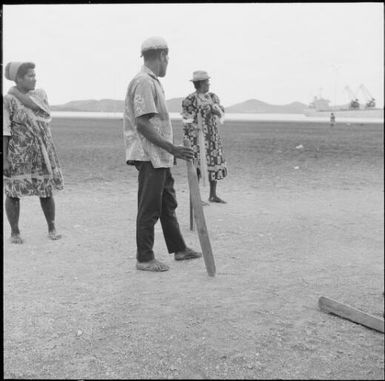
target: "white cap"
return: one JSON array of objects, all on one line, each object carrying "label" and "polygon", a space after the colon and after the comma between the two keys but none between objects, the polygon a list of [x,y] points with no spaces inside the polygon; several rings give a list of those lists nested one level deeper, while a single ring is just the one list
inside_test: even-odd
[{"label": "white cap", "polygon": [[142,43],[141,48],[141,53],[143,53],[145,51],[155,49],[168,49],[167,42],[161,37],[155,36],[147,39]]}]

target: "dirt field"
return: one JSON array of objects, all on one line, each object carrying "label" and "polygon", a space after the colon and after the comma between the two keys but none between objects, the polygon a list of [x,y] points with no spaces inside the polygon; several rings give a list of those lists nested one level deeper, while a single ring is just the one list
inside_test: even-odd
[{"label": "dirt field", "polygon": [[[135,270],[136,170],[124,164],[121,122],[117,120],[84,120],[56,119],[52,130],[65,175],[66,189],[56,196],[57,227],[64,237],[56,243],[47,239],[45,221],[37,198],[22,199],[20,224],[24,245],[12,245],[7,241],[11,230],[4,220],[4,378],[45,379],[66,378],[119,379],[123,378],[318,379],[384,379],[384,335],[349,321],[321,312],[317,305],[319,296],[327,296],[381,318],[384,309],[383,196],[383,125],[337,125],[332,129],[325,123],[227,122],[222,132],[229,171],[229,177],[218,184],[218,195],[229,202],[225,205],[212,204],[204,209],[217,269],[215,278],[207,277],[203,259],[184,263],[175,262],[167,252],[160,225],[156,229],[155,255],[170,265],[170,272],[148,273]],[[179,205],[177,213],[187,244],[199,249],[197,233],[189,231],[188,189],[185,163],[179,160],[174,172]],[[181,142],[180,123],[174,123],[176,141]],[[208,199],[208,189],[201,187],[202,199]]]}]

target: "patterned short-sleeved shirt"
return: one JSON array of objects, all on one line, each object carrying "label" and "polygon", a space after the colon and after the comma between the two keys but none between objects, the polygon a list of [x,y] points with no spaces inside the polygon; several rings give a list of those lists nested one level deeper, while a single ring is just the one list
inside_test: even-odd
[{"label": "patterned short-sleeved shirt", "polygon": [[163,138],[172,143],[173,141],[173,132],[171,123],[168,112],[163,88],[156,75],[149,69],[143,65],[141,72],[137,74],[129,84],[126,95],[125,102],[125,108],[123,118],[123,124],[126,159],[127,164],[133,164],[134,161],[151,161],[152,165],[156,168],[172,167],[174,158],[170,153],[152,143],[137,131],[136,118],[148,114],[156,114],[156,118],[151,119],[154,128]]}]

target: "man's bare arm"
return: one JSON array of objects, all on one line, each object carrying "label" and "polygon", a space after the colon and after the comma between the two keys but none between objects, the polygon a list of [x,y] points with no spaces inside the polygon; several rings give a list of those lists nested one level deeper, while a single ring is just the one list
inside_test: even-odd
[{"label": "man's bare arm", "polygon": [[159,118],[154,114],[146,114],[136,119],[138,132],[142,134],[147,140],[165,150],[176,157],[184,160],[188,160],[193,159],[193,153],[192,149],[182,146],[176,146],[162,137],[158,133],[152,125],[157,122],[156,118]]}]

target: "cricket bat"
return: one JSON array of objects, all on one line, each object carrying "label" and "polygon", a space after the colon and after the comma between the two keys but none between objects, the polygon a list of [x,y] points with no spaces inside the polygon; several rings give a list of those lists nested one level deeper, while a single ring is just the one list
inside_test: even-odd
[{"label": "cricket bat", "polygon": [[[191,160],[186,161],[187,169],[188,180],[193,213],[195,221],[196,228],[198,235],[207,272],[209,276],[215,276],[216,268],[208,233],[204,215],[203,210],[201,198],[196,169]],[[189,140],[185,139],[184,142],[184,147],[190,147],[191,145]]]}]

